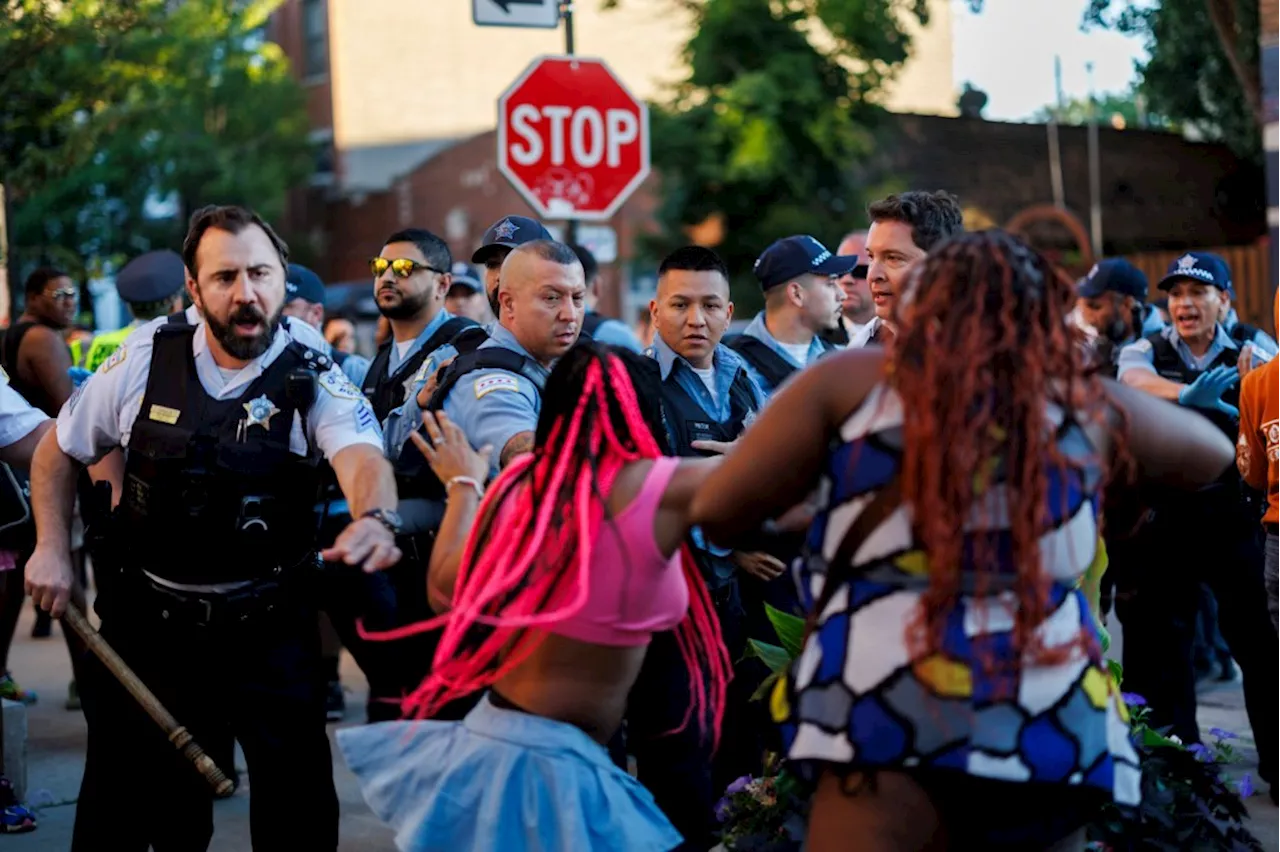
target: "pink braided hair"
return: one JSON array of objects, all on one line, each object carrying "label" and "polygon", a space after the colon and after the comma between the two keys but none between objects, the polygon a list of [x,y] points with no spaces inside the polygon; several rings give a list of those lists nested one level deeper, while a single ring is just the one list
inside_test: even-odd
[{"label": "pink braided hair", "polygon": [[[544,446],[508,465],[483,499],[477,517],[493,519],[502,508],[502,536],[488,536],[485,522],[474,525],[462,555],[451,611],[426,621],[380,633],[359,632],[365,638],[394,639],[444,627],[429,676],[402,703],[407,714],[426,719],[452,701],[490,686],[526,659],[546,637],[545,627],[570,619],[585,606],[589,589],[592,548],[605,514],[604,500],[621,469],[630,462],[661,457],[661,452],[643,416],[629,372],[618,357],[606,354],[588,364],[583,390],[573,414],[556,419]],[[683,730],[694,716],[718,745],[727,686],[733,671],[709,593],[686,545],[681,550],[682,568],[690,590],[690,609],[676,631],[677,643],[691,680],[691,703],[678,730]],[[620,439],[609,416],[611,390],[632,441]],[[535,492],[552,496],[535,505]],[[586,440],[587,454],[578,451],[579,442]]]}]

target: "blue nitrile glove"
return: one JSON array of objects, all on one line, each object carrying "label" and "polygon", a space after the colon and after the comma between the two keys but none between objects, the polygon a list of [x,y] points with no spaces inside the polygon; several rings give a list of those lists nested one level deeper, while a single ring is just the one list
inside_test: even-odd
[{"label": "blue nitrile glove", "polygon": [[1239,380],[1238,371],[1235,367],[1220,366],[1205,372],[1190,385],[1186,386],[1179,394],[1178,401],[1183,406],[1221,411],[1232,417],[1238,417],[1239,413],[1237,408],[1222,401],[1221,396]]},{"label": "blue nitrile glove", "polygon": [[72,366],[68,371],[74,387],[79,387],[87,379],[92,375],[92,372],[82,367]]}]

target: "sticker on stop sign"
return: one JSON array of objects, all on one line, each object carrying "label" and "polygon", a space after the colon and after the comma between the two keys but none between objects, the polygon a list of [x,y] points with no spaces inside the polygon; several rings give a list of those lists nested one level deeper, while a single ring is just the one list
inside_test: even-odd
[{"label": "sticker on stop sign", "polygon": [[648,108],[633,96],[601,60],[553,57],[536,60],[499,100],[498,168],[543,219],[608,220],[649,173]]}]

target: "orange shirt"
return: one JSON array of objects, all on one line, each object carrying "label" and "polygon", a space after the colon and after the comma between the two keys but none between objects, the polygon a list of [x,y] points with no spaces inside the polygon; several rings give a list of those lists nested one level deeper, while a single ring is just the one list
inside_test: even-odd
[{"label": "orange shirt", "polygon": [[1277,463],[1280,450],[1280,358],[1273,358],[1270,362],[1249,372],[1242,381],[1240,396],[1240,430],[1237,446],[1237,465],[1244,480],[1253,488],[1267,490],[1268,505],[1263,524],[1276,524],[1280,515],[1280,504],[1277,497],[1278,481]]}]

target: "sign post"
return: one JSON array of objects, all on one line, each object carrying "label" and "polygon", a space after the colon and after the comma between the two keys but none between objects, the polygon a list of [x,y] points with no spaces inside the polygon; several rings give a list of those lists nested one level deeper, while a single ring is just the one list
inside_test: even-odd
[{"label": "sign post", "polygon": [[569,240],[573,239],[574,220],[606,222],[648,175],[650,167],[647,105],[633,95],[601,60],[575,57],[544,57],[534,61],[499,99],[497,167],[542,219],[569,221]]}]

